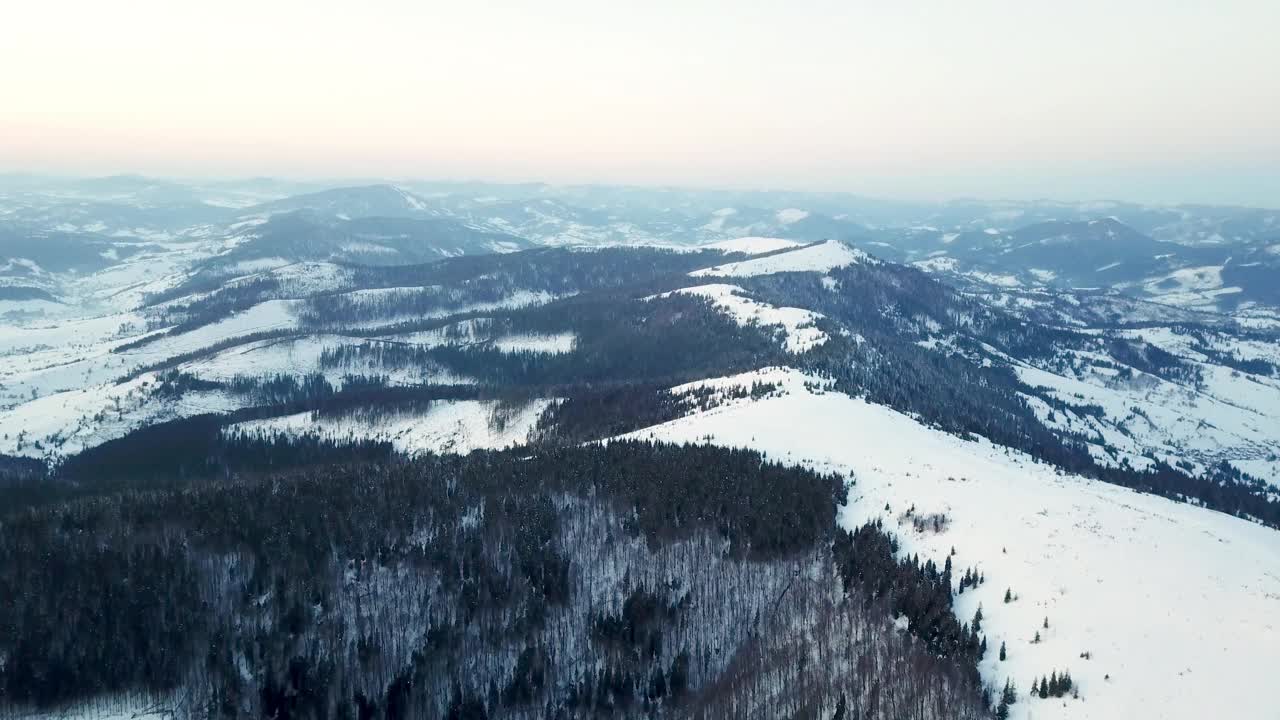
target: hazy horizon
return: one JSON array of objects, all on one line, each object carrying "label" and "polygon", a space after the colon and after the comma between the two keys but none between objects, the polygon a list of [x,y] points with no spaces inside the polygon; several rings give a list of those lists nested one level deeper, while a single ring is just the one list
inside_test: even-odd
[{"label": "hazy horizon", "polygon": [[307,181],[369,178],[624,185],[699,189],[829,191],[900,200],[1114,200],[1161,204],[1206,203],[1280,207],[1280,48],[1269,35],[1280,25],[1280,2],[1230,0],[1210,6],[1142,0],[1072,4],[919,2],[900,7],[818,0],[750,6],[709,0],[621,8],[576,0],[542,3],[418,4],[388,0],[353,8],[335,3],[164,3],[148,0],[117,7],[80,0],[55,0],[19,7],[0,33],[0,63],[11,70],[0,127],[0,171],[94,177],[124,173],[176,178],[268,176]]},{"label": "hazy horizon", "polygon": [[775,187],[706,185],[659,183],[597,182],[588,181],[559,183],[537,178],[508,180],[477,177],[295,177],[280,175],[253,175],[189,176],[154,174],[126,170],[102,174],[82,174],[0,170],[0,179],[28,179],[36,181],[75,182],[132,178],[194,186],[213,185],[233,185],[260,181],[299,186],[298,194],[375,185],[388,185],[413,190],[412,185],[471,185],[501,187],[515,187],[525,185],[545,186],[552,189],[594,188],[632,191],[709,193],[840,194],[875,202],[928,205],[972,202],[992,205],[1049,203],[1067,205],[1084,205],[1110,202],[1159,208],[1188,207],[1199,205],[1247,209],[1280,210],[1280,199],[1273,205],[1219,201],[1211,202],[1196,200],[1166,202],[1137,200],[1121,196],[1076,197],[1070,196],[1033,196],[963,195],[915,196],[829,189],[807,189],[791,187]]}]

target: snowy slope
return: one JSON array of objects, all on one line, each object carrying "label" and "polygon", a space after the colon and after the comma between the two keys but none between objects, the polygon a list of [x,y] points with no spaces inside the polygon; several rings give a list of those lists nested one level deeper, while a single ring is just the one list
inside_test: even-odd
[{"label": "snowy slope", "polygon": [[692,272],[692,277],[749,277],[786,272],[815,272],[824,273],[836,268],[871,260],[869,256],[838,241],[830,240],[825,242],[803,247],[774,255],[721,265]]},{"label": "snowy slope", "polygon": [[424,452],[465,454],[477,449],[496,449],[526,443],[538,420],[553,400],[538,399],[517,407],[506,407],[495,401],[437,401],[424,413],[401,413],[379,418],[357,413],[340,417],[316,416],[309,412],[236,424],[229,427],[227,432],[262,436],[278,433],[297,436],[312,435],[339,440],[364,439],[388,441],[398,450],[410,454]]},{"label": "snowy slope", "polygon": [[158,353],[165,357],[203,349],[232,339],[267,332],[293,329],[298,326],[297,313],[303,302],[295,300],[270,300],[255,305],[216,322],[148,344],[136,354],[151,354]]},{"label": "snowy slope", "polygon": [[[171,335],[149,330],[149,316],[132,311],[60,319],[37,318],[20,325],[0,325],[0,453],[53,457],[74,453],[148,424],[206,412],[223,412],[239,408],[246,400],[221,393],[196,393],[180,398],[154,398],[157,377],[151,372],[135,377],[140,371],[191,356],[175,369],[207,381],[226,381],[241,377],[301,376],[322,372],[333,387],[342,387],[345,375],[376,376],[393,385],[433,383],[460,384],[475,382],[432,365],[387,367],[370,358],[336,367],[320,367],[324,351],[371,340],[323,332],[305,332],[299,315],[308,301],[300,299],[276,299],[264,301],[211,323]],[[328,263],[295,263],[267,270],[288,292],[304,295],[343,285],[351,270]],[[576,338],[572,333],[475,337],[505,352],[563,353],[572,351]],[[446,302],[429,317],[546,303],[556,296],[522,290],[496,301],[451,306]],[[423,291],[419,288],[395,288],[348,292],[352,298],[376,298],[390,293]],[[378,327],[426,317],[420,314],[356,323],[362,327]],[[253,340],[254,336],[288,334],[297,336]],[[437,344],[460,342],[440,334]],[[135,343],[152,331],[156,336],[148,342]]]},{"label": "snowy slope", "polygon": [[506,335],[496,338],[491,342],[494,348],[505,353],[529,352],[534,353],[561,354],[572,352],[577,340],[575,333],[566,332],[550,334],[526,334]]},{"label": "snowy slope", "polygon": [[[1181,383],[1134,370],[1130,379],[1119,376],[1108,358],[1085,352],[1070,352],[1071,365],[1053,371],[1015,362],[1014,370],[1023,382],[1071,405],[1090,405],[1103,410],[1098,416],[1053,409],[1039,398],[1027,398],[1039,418],[1048,426],[1082,436],[1094,445],[1095,458],[1114,465],[1125,459],[1138,468],[1146,464],[1145,453],[1152,453],[1171,464],[1186,460],[1205,468],[1225,460],[1233,463],[1246,462],[1259,477],[1275,477],[1280,466],[1276,453],[1280,445],[1280,380],[1237,371],[1219,365],[1196,361],[1197,352],[1178,345],[1178,338],[1159,328],[1128,332],[1132,337],[1147,338],[1190,360],[1204,378],[1199,384]],[[1238,348],[1246,353],[1251,349],[1244,343]],[[1258,356],[1269,357],[1259,348]]]},{"label": "snowy slope", "polygon": [[0,453],[41,458],[56,458],[77,453],[107,441],[121,437],[136,429],[162,422],[207,413],[226,413],[242,406],[232,395],[221,391],[190,392],[178,398],[156,399],[157,378],[154,373],[147,373],[126,382],[98,384],[43,396],[9,409],[0,411]]},{"label": "snowy slope", "polygon": [[[742,400],[632,434],[636,437],[754,447],[779,460],[850,473],[857,479],[840,522],[850,528],[879,517],[903,539],[904,551],[935,559],[941,565],[954,546],[956,571],[977,566],[987,583],[957,597],[957,615],[968,620],[981,604],[990,651],[981,668],[985,679],[997,687],[1010,677],[1021,691],[1014,718],[1137,718],[1274,717],[1274,705],[1264,692],[1280,658],[1280,533],[1219,513],[1058,472],[1023,455],[983,441],[965,441],[924,426],[901,413],[837,393],[813,389],[822,383],[795,371],[772,369],[718,381],[750,384],[754,379],[779,383],[787,392],[756,401]],[[1082,693],[1079,700],[1042,700],[1026,697],[1033,678],[1068,669]],[[914,506],[916,514],[945,513],[949,521],[941,533],[918,533],[902,515]],[[1000,643],[1007,643],[1008,661],[995,660]],[[1018,597],[1012,604],[1002,602],[1007,588]]]},{"label": "snowy slope", "polygon": [[[411,312],[384,315],[376,319],[348,324],[351,327],[371,331],[395,326],[404,322],[447,317],[459,314],[492,312],[496,310],[525,308],[549,303],[573,294],[555,294],[544,291],[516,290],[496,301],[459,304],[442,304],[440,308],[425,312]],[[411,286],[360,290],[341,294],[341,297],[349,298],[357,305],[362,302],[373,304],[400,296],[409,296],[427,292],[440,292],[438,287]]]},{"label": "snowy slope", "polygon": [[752,255],[756,255],[799,247],[803,244],[797,241],[778,238],[747,236],[711,243],[701,247],[717,249],[727,252],[740,252]]},{"label": "snowy slope", "polygon": [[[743,288],[728,284],[711,284],[672,291],[680,294],[693,295],[710,299],[717,308],[731,317],[740,325],[756,324],[780,329],[782,344],[789,353],[801,353],[826,342],[828,338],[825,333],[813,325],[822,315],[805,309],[788,307],[777,307],[751,299]],[[665,293],[661,296],[668,296],[673,293]]]},{"label": "snowy slope", "polygon": [[346,346],[362,344],[362,339],[329,334],[320,334],[293,338],[261,340],[233,347],[177,366],[178,370],[204,380],[225,382],[240,378],[266,378],[276,376],[301,376],[321,374],[333,388],[343,388],[349,376],[382,378],[387,385],[398,386],[428,384],[444,384],[448,385],[471,384],[474,380],[457,375],[434,365],[420,364],[390,365],[378,362],[373,357],[358,355],[339,365],[325,365],[320,361],[323,354]]}]

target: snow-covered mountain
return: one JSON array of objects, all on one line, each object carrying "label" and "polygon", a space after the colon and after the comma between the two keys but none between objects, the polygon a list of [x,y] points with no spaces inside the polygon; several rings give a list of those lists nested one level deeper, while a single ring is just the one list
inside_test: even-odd
[{"label": "snow-covered mountain", "polygon": [[[1224,706],[1217,690],[1263,682],[1280,659],[1280,628],[1268,620],[1280,595],[1280,548],[1274,530],[1070,474],[984,440],[964,440],[928,427],[907,415],[828,389],[822,379],[786,369],[770,368],[752,373],[703,381],[697,386],[721,392],[766,383],[778,389],[764,399],[728,399],[722,405],[634,433],[635,437],[668,442],[703,442],[762,450],[770,457],[824,471],[847,473],[858,479],[840,522],[851,530],[875,519],[898,531],[905,551],[982,573],[985,583],[957,594],[956,614],[963,619],[981,612],[992,650],[979,667],[993,688],[1011,681],[1025,692],[1036,678],[1067,670],[1075,680],[1079,697],[1060,699],[1019,698],[1010,716],[1024,718],[1200,717],[1217,713]],[[1271,708],[1264,697],[1228,701],[1233,717],[1266,717]]]},{"label": "snow-covered mountain", "polygon": [[989,228],[946,232],[933,228],[910,228],[867,243],[867,247],[895,260],[914,263],[927,271],[942,273],[955,282],[988,288],[1027,289],[1050,287],[1057,289],[1116,289],[1132,296],[1174,306],[1244,313],[1275,310],[1276,298],[1272,277],[1280,267],[1275,253],[1270,250],[1272,238],[1253,242],[1192,245],[1156,240],[1111,217],[1082,221],[1050,221],[1009,229]]},{"label": "snow-covered mountain", "polygon": [[[833,195],[415,183],[303,188],[267,181],[205,185],[116,178],[99,183],[36,183],[0,196],[0,477],[46,475],[53,487],[93,493],[83,467],[107,467],[170,442],[185,474],[207,443],[307,438],[337,446],[366,443],[417,457],[519,446],[534,454],[617,437],[749,447],[787,465],[838,473],[853,481],[838,523],[851,533],[873,521],[897,535],[897,553],[950,568],[956,626],[987,642],[972,667],[997,696],[1008,680],[1020,690],[1013,717],[1201,717],[1227,705],[1237,717],[1266,717],[1263,686],[1280,642],[1266,618],[1280,596],[1280,242],[1267,211],[1044,203],[912,205]],[[1052,700],[1027,697],[1033,679],[1065,671],[1076,681],[1072,693]],[[909,635],[923,616],[899,607],[898,628]],[[985,576],[981,585],[960,581],[965,568]]]}]

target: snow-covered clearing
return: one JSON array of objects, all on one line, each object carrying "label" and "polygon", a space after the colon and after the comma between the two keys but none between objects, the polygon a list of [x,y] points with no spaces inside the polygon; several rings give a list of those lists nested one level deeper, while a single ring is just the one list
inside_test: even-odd
[{"label": "snow-covered clearing", "polygon": [[1212,307],[1216,305],[1218,296],[1238,294],[1243,290],[1239,287],[1224,287],[1222,276],[1223,266],[1203,266],[1178,269],[1165,277],[1148,280],[1143,287],[1146,292],[1157,297],[1159,302],[1172,305],[1187,307]]},{"label": "snow-covered clearing", "polygon": [[279,281],[280,292],[289,297],[303,297],[325,292],[333,292],[346,287],[351,282],[353,274],[352,268],[328,262],[298,262],[279,267],[263,275]]},{"label": "snow-covered clearing", "polygon": [[720,250],[727,253],[732,252],[740,252],[752,255],[761,254],[798,247],[802,244],[796,241],[778,238],[751,236],[747,236],[711,243],[702,247]]},{"label": "snow-covered clearing", "polygon": [[134,367],[124,356],[112,354],[110,350],[141,330],[146,324],[142,317],[133,313],[125,313],[100,317],[68,320],[55,324],[34,324],[26,326],[6,326],[0,323],[0,408],[13,405],[53,393],[86,387],[120,377]]},{"label": "snow-covered clearing", "polygon": [[573,351],[576,343],[576,335],[572,333],[557,333],[544,335],[532,334],[508,335],[496,338],[493,342],[493,346],[500,351],[506,353],[526,352],[552,354],[565,354]]},{"label": "snow-covered clearing", "polygon": [[[441,318],[462,314],[491,312],[496,310],[525,308],[546,304],[573,294],[557,294],[544,291],[522,290],[514,291],[500,300],[489,302],[443,304],[440,308],[426,312],[400,312],[372,320],[345,323],[347,327],[371,331],[393,327],[399,323]],[[340,295],[354,300],[357,306],[363,301],[373,304],[380,302],[394,302],[397,296],[411,295],[436,288],[404,287],[353,291]]]},{"label": "snow-covered clearing", "polygon": [[74,454],[143,427],[166,421],[207,413],[224,413],[239,408],[237,400],[229,394],[219,391],[190,392],[177,398],[157,399],[153,394],[158,382],[155,373],[148,373],[124,383],[105,383],[48,395],[0,412],[0,453],[33,457],[55,457]]},{"label": "snow-covered clearing", "polygon": [[867,254],[834,240],[824,242],[764,257],[751,259],[707,268],[689,273],[693,277],[748,277],[786,272],[815,272],[824,273],[833,269],[871,260]]},{"label": "snow-covered clearing", "polygon": [[999,287],[1010,288],[1015,288],[1023,286],[1021,282],[1015,275],[978,271],[965,272],[966,276],[983,283]]},{"label": "snow-covered clearing", "polygon": [[540,416],[555,401],[547,399],[536,399],[522,405],[511,406],[495,401],[436,401],[423,413],[391,413],[376,416],[365,413],[356,413],[340,416],[318,416],[309,412],[236,424],[229,427],[227,432],[240,432],[260,436],[278,433],[295,436],[313,435],[336,440],[387,440],[398,450],[409,454],[424,452],[465,454],[477,449],[496,449],[526,443]]},{"label": "snow-covered clearing", "polygon": [[489,336],[490,319],[485,318],[472,318],[452,323],[442,327],[419,331],[387,335],[383,339],[390,341],[430,347],[436,347],[454,344],[469,344],[481,342]]},{"label": "snow-covered clearing", "polygon": [[[442,384],[446,385],[471,384],[475,381],[455,374],[435,364],[421,363],[406,363],[390,364],[379,359],[376,347],[383,341],[332,334],[318,334],[304,337],[260,340],[226,349],[214,354],[180,365],[178,369],[204,380],[225,382],[240,377],[270,378],[277,375],[298,377],[321,373],[334,388],[343,388],[348,377],[378,377],[390,385]],[[347,346],[363,346],[371,343],[375,348],[372,352],[351,353],[343,364],[324,366],[321,361],[323,353]]]},{"label": "snow-covered clearing", "polygon": [[[710,299],[717,308],[731,317],[740,325],[754,324],[781,329],[783,345],[788,352],[801,353],[825,343],[828,339],[827,335],[815,326],[816,321],[824,316],[806,309],[787,307],[777,307],[754,300],[745,295],[746,291],[739,286],[727,284],[711,284],[672,291],[681,294],[694,295]],[[666,293],[662,296],[667,296],[673,293]]]},{"label": "snow-covered clearing", "polygon": [[51,322],[41,320],[23,325],[0,324],[0,357],[12,354],[26,354],[41,348],[50,348],[60,350],[75,349],[121,336],[124,329],[145,327],[145,319],[137,313],[128,312],[80,319]]},{"label": "snow-covered clearing", "polygon": [[136,359],[142,364],[161,361],[184,354],[206,349],[227,341],[260,333],[295,329],[300,325],[296,314],[301,310],[304,301],[292,300],[269,300],[210,324],[199,327],[187,332],[159,339],[127,352],[126,356]]},{"label": "snow-covered clearing", "polygon": [[[983,441],[966,441],[927,427],[889,408],[814,387],[819,382],[796,371],[771,369],[730,379],[746,386],[757,380],[779,383],[787,392],[755,401],[741,400],[632,434],[671,442],[709,442],[759,449],[773,459],[853,474],[856,480],[840,522],[850,528],[879,517],[902,538],[904,551],[943,562],[954,546],[957,572],[973,566],[985,574],[986,583],[957,597],[956,612],[967,621],[981,605],[990,652],[980,668],[986,680],[998,688],[1010,677],[1021,691],[1012,715],[1017,718],[1271,718],[1275,708],[1265,689],[1280,662],[1280,533],[1227,515],[1059,472],[1022,454]],[[1081,699],[1041,700],[1026,697],[1033,678],[1068,669],[1080,689]],[[899,517],[914,506],[916,514],[945,513],[949,520],[943,532],[919,534]],[[1007,644],[1008,660],[996,660],[1001,642]],[[1007,588],[1018,598],[1013,603],[1002,602]]]},{"label": "snow-covered clearing", "polygon": [[1104,457],[1102,447],[1094,455],[1114,465],[1124,457],[1137,467],[1145,464],[1144,455],[1149,452],[1171,464],[1181,460],[1193,461],[1203,468],[1225,461],[1268,461],[1280,469],[1275,457],[1280,444],[1280,380],[1235,371],[1218,365],[1195,362],[1195,353],[1156,330],[1133,331],[1130,335],[1160,339],[1167,350],[1191,359],[1204,377],[1200,385],[1181,384],[1136,370],[1132,379],[1119,378],[1107,358],[1089,353],[1073,353],[1074,369],[1056,372],[1015,363],[1014,369],[1021,381],[1032,387],[1046,388],[1053,397],[1075,406],[1091,405],[1103,408],[1102,418],[1072,411],[1055,411],[1037,397],[1028,400],[1038,417],[1049,426],[1085,437],[1091,442],[1118,452],[1120,457]]},{"label": "snow-covered clearing", "polygon": [[320,359],[325,350],[361,341],[334,335],[312,335],[307,337],[260,340],[229,348],[199,359],[182,364],[177,368],[204,380],[215,381],[228,381],[238,377],[254,377],[267,378],[278,375],[299,376],[320,372]]},{"label": "snow-covered clearing", "polygon": [[912,265],[926,272],[951,272],[956,271],[959,266],[959,261],[952,257],[942,256],[938,256],[918,261],[912,263]]}]

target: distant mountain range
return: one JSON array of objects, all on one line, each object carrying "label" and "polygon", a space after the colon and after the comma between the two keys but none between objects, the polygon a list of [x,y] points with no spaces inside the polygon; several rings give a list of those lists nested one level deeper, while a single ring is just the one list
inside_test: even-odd
[{"label": "distant mountain range", "polygon": [[7,175],[0,186],[0,281],[24,285],[43,272],[42,290],[69,297],[48,274],[97,270],[134,256],[158,257],[178,250],[216,264],[276,258],[396,264],[464,254],[511,251],[533,246],[632,245],[690,246],[750,235],[803,241],[842,240],[878,256],[941,274],[964,286],[991,292],[1022,292],[1044,287],[1115,290],[1137,298],[1190,308],[1245,314],[1269,313],[1280,305],[1280,290],[1273,278],[1280,265],[1280,211],[1216,206],[1159,207],[1117,202],[985,202],[968,200],[933,204],[886,201],[835,193],[749,192],[590,186],[426,182],[325,187],[265,179],[193,183],[128,176],[66,181]]}]

